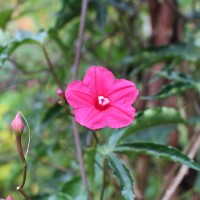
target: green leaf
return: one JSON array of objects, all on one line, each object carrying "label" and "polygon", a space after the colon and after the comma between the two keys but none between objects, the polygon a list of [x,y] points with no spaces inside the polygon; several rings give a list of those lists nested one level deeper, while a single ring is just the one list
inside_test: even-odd
[{"label": "green leaf", "polygon": [[5,28],[6,25],[9,20],[10,19],[13,12],[13,9],[8,9],[6,10],[2,10],[0,13],[0,26],[1,28]]},{"label": "green leaf", "polygon": [[179,72],[175,71],[177,72],[171,71],[173,72],[161,71],[156,71],[155,74],[156,75],[160,77],[162,77],[172,81],[181,82],[187,83],[186,82],[191,84],[195,84],[196,82],[192,79],[190,75],[182,73],[183,72]]},{"label": "green leaf", "polygon": [[181,117],[180,112],[176,109],[168,107],[158,107],[154,108],[149,108],[142,112],[138,112],[133,122],[130,126],[123,129],[121,129],[115,133],[112,134],[109,141],[109,147],[113,147],[120,143],[123,139],[132,134],[137,133],[141,131],[143,131],[148,128],[166,124],[172,124],[185,123],[184,119]]},{"label": "green leaf", "polygon": [[[170,136],[169,138],[170,133],[171,133],[177,129],[177,125],[171,124],[163,124],[165,125],[160,125],[139,131],[138,133],[130,135],[123,140],[124,143],[128,143],[133,141],[134,142],[149,142],[163,144],[167,145],[169,142]],[[162,135],[161,133],[162,131]]]},{"label": "green leaf", "polygon": [[55,104],[52,106],[47,110],[45,112],[42,116],[41,119],[43,123],[50,121],[53,117],[58,116],[62,113],[63,109],[61,105],[57,104]]},{"label": "green leaf", "polygon": [[[175,62],[180,63],[186,61],[187,61],[191,63],[199,63],[200,59],[200,55],[199,48],[198,48],[193,44],[195,43],[189,42],[191,43],[187,43],[171,44],[166,46],[158,47],[152,47],[139,50],[138,51],[135,55],[131,55],[129,59],[128,58],[128,63],[134,64],[133,65],[133,66],[137,65],[138,66],[136,70],[136,72],[137,72],[143,69],[152,67],[152,65],[153,65],[160,62],[166,62],[177,61]],[[176,65],[175,65],[173,66],[178,66]]]},{"label": "green leaf", "polygon": [[0,66],[4,65],[3,64],[9,57],[14,51],[15,49],[24,44],[28,44],[32,43],[34,44],[41,45],[44,41],[47,35],[47,33],[45,32],[41,32],[37,34],[33,34],[28,32],[18,32],[13,39],[0,45]]},{"label": "green leaf", "polygon": [[79,177],[74,177],[73,179],[67,182],[62,186],[61,193],[67,194],[68,196],[73,197],[68,199],[70,200],[86,200],[87,198],[87,193],[82,184],[81,178]]},{"label": "green leaf", "polygon": [[116,152],[134,152],[141,153],[145,154],[150,155],[157,158],[163,158],[171,160],[175,162],[178,162],[196,170],[200,171],[200,164],[197,163],[193,160],[188,157],[182,153],[177,149],[173,147],[165,145],[158,144],[152,143],[132,143],[128,144],[123,144],[118,146],[113,150]]},{"label": "green leaf", "polygon": [[65,1],[67,0],[61,0],[62,4],[61,8],[57,14],[56,17],[56,22],[54,28],[56,30],[58,30],[64,27],[64,25],[68,23],[71,20],[79,16],[81,8],[81,3],[78,3],[77,5],[77,1],[71,0]]},{"label": "green leaf", "polygon": [[116,154],[112,153],[108,154],[106,156],[108,160],[109,165],[114,171],[114,175],[118,178],[120,185],[121,190],[123,197],[127,200],[134,200],[135,197],[133,189],[133,180],[131,176],[130,172],[127,168],[123,163],[122,160],[119,159]]},{"label": "green leaf", "polygon": [[162,87],[160,91],[156,94],[152,96],[145,96],[140,98],[147,100],[160,99],[161,99],[165,98],[179,94],[180,94],[187,90],[191,89],[195,89],[196,87],[197,86],[193,83],[183,82],[174,82],[176,83],[171,83]]},{"label": "green leaf", "polygon": [[73,200],[73,197],[70,197],[69,195],[62,193],[57,193],[59,194],[51,195],[51,196],[46,199],[48,200]]},{"label": "green leaf", "polygon": [[89,179],[92,185],[94,184],[95,171],[94,169],[95,165],[94,167],[96,153],[96,149],[94,147],[90,147],[89,149],[89,147],[84,151],[86,151],[84,156],[85,166],[87,173],[89,177]]}]

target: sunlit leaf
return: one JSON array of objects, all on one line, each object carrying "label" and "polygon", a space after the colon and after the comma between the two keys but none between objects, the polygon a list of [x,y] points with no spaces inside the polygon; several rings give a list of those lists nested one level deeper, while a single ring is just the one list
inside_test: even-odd
[{"label": "sunlit leaf", "polygon": [[0,45],[0,66],[5,62],[14,51],[15,49],[24,44],[31,44],[31,43],[40,45],[41,44],[42,44],[47,36],[47,33],[45,32],[41,32],[37,34],[33,34],[28,32],[17,32],[14,38],[9,41],[5,42],[4,43]]}]

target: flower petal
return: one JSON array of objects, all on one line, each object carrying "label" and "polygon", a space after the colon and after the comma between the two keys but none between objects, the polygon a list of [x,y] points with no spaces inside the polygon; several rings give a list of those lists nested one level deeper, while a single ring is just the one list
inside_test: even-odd
[{"label": "flower petal", "polygon": [[100,66],[93,66],[89,68],[83,80],[83,84],[90,89],[90,90],[96,97],[101,96],[105,96],[106,92],[108,91],[115,79],[112,73],[112,72],[107,69]]},{"label": "flower petal", "polygon": [[108,93],[107,97],[110,101],[112,104],[117,105],[121,104],[128,105],[132,105],[136,99],[139,93],[139,92],[136,87],[134,83],[130,81],[123,79],[118,79],[116,80],[115,80],[111,87],[111,88]]},{"label": "flower petal", "polygon": [[82,125],[90,129],[94,130],[102,128],[106,126],[107,126],[106,117],[106,113],[105,111],[101,111],[97,109],[93,106],[89,106],[91,107],[78,108],[74,110],[75,120]]},{"label": "flower petal", "polygon": [[94,105],[95,101],[95,99],[88,88],[84,86],[83,82],[81,81],[77,81],[70,83],[67,87],[65,94],[66,99],[69,104],[74,108],[86,107],[89,106]]},{"label": "flower petal", "polygon": [[107,110],[107,122],[109,127],[112,128],[121,128],[127,126],[133,122],[135,114],[135,109],[131,106],[122,107],[118,106],[109,106]]}]

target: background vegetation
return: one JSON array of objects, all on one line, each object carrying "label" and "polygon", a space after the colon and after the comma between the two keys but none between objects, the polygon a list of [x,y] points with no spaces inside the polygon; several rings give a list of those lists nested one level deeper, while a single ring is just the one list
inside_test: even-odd
[{"label": "background vegetation", "polygon": [[[73,132],[71,124],[71,118],[58,103],[59,99],[56,92],[59,87],[65,89],[73,74],[72,68],[77,50],[79,28],[82,4],[80,0],[61,0],[57,1],[47,0],[8,0],[1,1],[0,14],[0,197],[4,198],[10,193],[14,199],[22,199],[21,195],[15,190],[21,179],[22,173],[21,164],[16,151],[15,138],[9,127],[12,120],[19,110],[27,117],[31,130],[31,147],[27,158],[28,168],[28,174],[25,188],[33,200],[48,199],[86,199],[86,192],[82,186],[80,175],[80,170],[76,155]],[[97,132],[101,146],[112,143],[114,135],[118,136],[122,133],[121,143],[132,142],[151,142],[159,144],[174,146],[200,162],[200,155],[197,151],[191,156],[192,147],[200,145],[199,139],[200,107],[199,108],[200,64],[200,2],[196,0],[123,0],[91,0],[88,4],[83,44],[80,61],[78,77],[81,80],[89,66],[100,65],[109,68],[118,78],[125,78],[135,82],[140,91],[140,96],[135,105],[138,112],[135,122],[127,128],[119,130],[113,130],[106,128]],[[137,199],[146,199],[151,200],[160,199],[170,186],[173,178],[177,176],[179,165],[173,162],[155,158],[161,156],[144,149],[140,150],[141,155],[134,152],[118,155],[126,164],[134,177],[135,193]],[[84,153],[84,160],[90,192],[93,199],[99,199],[102,182],[102,158],[94,148],[93,132],[78,125],[80,138]],[[191,170],[176,189],[173,199],[200,199],[200,175],[196,170]],[[112,176],[112,170],[108,169],[109,180],[104,195],[104,199],[123,199],[119,184]],[[27,129],[23,135],[23,145],[27,145]],[[56,79],[49,67],[52,63],[57,79]],[[153,154],[153,158],[143,154]],[[173,155],[166,154],[172,159]]]}]

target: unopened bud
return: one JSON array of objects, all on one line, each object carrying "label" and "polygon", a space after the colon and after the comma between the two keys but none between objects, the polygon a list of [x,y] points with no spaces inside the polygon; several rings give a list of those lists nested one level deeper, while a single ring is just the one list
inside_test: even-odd
[{"label": "unopened bud", "polygon": [[22,134],[22,133],[24,129],[24,125],[22,119],[21,121],[21,116],[20,112],[18,112],[14,119],[11,123],[11,129],[18,134]]},{"label": "unopened bud", "polygon": [[60,97],[64,98],[65,96],[65,94],[63,90],[59,88],[58,90],[57,88],[57,95]]},{"label": "unopened bud", "polygon": [[14,200],[10,197],[12,196],[8,196],[5,200]]}]

